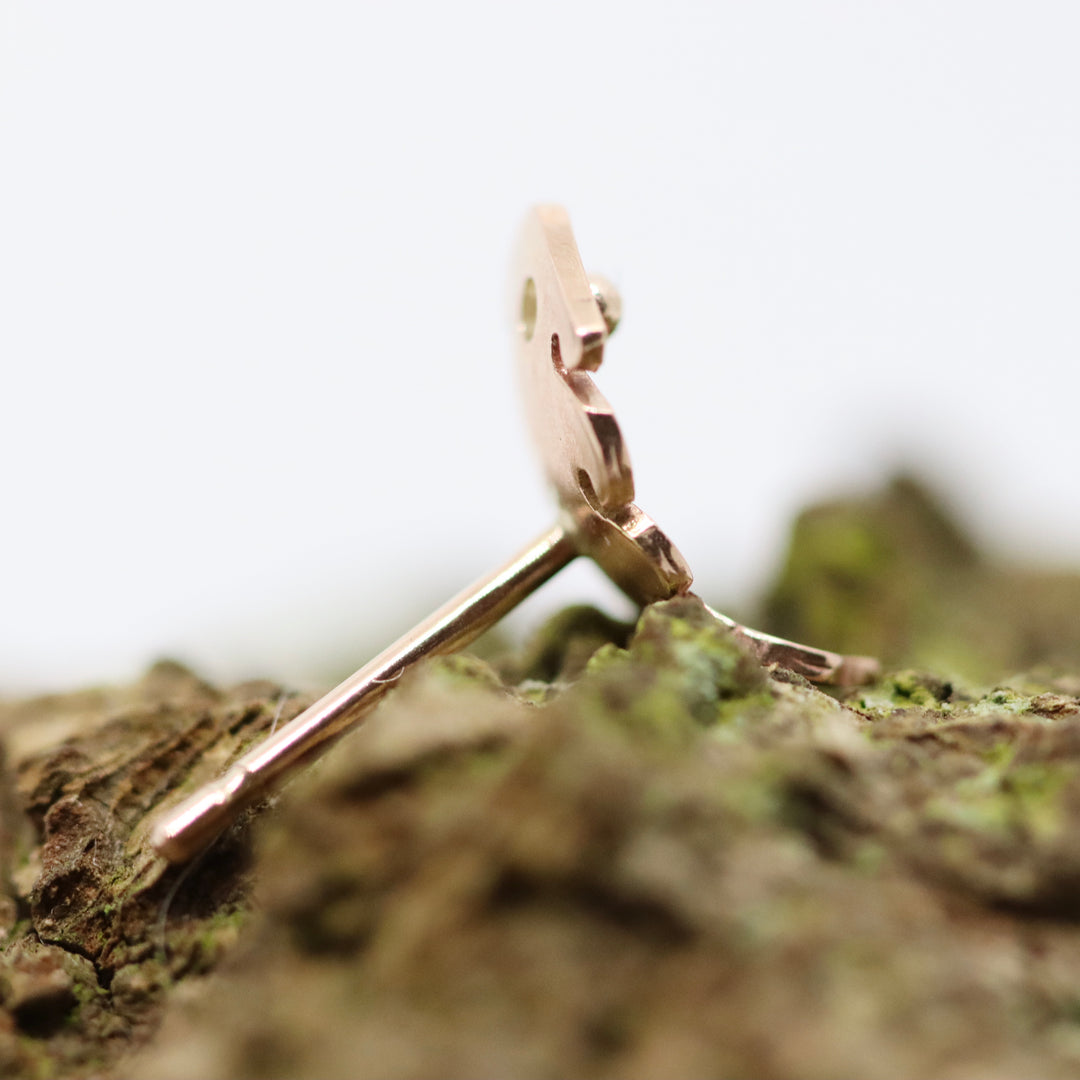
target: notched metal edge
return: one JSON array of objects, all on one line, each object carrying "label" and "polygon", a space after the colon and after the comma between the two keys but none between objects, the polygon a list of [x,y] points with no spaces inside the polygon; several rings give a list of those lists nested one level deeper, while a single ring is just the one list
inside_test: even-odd
[{"label": "notched metal edge", "polygon": [[604,345],[608,336],[607,325],[591,288],[573,233],[569,215],[563,207],[552,204],[542,204],[535,207],[532,213],[543,234],[546,247],[560,291],[563,309],[569,317],[578,346],[572,363],[566,365],[568,371],[595,371],[602,363]]}]

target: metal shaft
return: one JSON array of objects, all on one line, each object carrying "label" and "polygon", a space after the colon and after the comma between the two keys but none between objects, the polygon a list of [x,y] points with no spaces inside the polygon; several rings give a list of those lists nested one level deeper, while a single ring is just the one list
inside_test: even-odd
[{"label": "metal shaft", "polygon": [[843,655],[802,645],[740,624],[706,604],[705,609],[720,623],[728,628],[748,647],[753,651],[763,665],[778,665],[815,682],[827,682],[844,686],[858,685],[871,681],[880,674],[880,664],[875,658],[856,655]]},{"label": "metal shaft", "polygon": [[326,747],[328,743],[356,724],[408,668],[427,656],[449,653],[469,643],[575,558],[577,553],[573,540],[557,525],[499,570],[475,583],[270,737],[241,757],[221,776],[168,813],[155,827],[151,843],[161,855],[173,862],[184,862],[199,852],[228,826],[246,806],[264,794],[283,772]]}]

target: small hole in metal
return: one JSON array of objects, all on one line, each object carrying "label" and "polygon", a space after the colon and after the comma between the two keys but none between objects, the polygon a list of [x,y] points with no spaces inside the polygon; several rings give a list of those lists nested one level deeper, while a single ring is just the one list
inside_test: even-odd
[{"label": "small hole in metal", "polygon": [[576,469],[576,479],[580,490],[585,500],[592,509],[599,510],[599,500],[596,494],[595,488],[587,472],[581,468]]},{"label": "small hole in metal", "polygon": [[531,277],[526,280],[523,291],[521,303],[521,317],[522,329],[526,341],[531,340],[535,330],[537,315],[537,301],[535,281]]},{"label": "small hole in metal", "polygon": [[552,362],[555,370],[561,374],[565,374],[565,367],[561,357],[561,351],[559,338],[558,334],[553,334],[551,338],[551,352]]}]

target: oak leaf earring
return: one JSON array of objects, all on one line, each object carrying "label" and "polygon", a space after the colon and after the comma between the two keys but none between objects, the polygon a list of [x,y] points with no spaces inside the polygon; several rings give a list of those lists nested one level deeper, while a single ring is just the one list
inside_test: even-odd
[{"label": "oak leaf earring", "polygon": [[[616,292],[607,282],[587,278],[564,209],[541,205],[530,214],[523,229],[515,272],[519,305],[516,333],[519,376],[531,433],[559,505],[556,523],[500,568],[472,585],[283,727],[238,759],[218,778],[163,815],[154,828],[152,845],[173,863],[191,859],[288,771],[317,754],[358,722],[410,667],[425,657],[451,652],[469,643],[579,555],[591,557],[621,590],[641,606],[689,592],[693,577],[682,555],[656,523],[636,505],[633,477],[626,448],[612,409],[592,380],[622,309]],[[847,684],[869,681],[879,668],[871,658],[843,656],[791,642],[742,626],[709,608],[714,617],[744,641],[764,663],[788,668],[810,679]]]}]

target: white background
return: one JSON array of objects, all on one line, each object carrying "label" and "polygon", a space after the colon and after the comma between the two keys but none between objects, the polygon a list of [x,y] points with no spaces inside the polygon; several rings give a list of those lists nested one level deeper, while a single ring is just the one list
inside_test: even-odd
[{"label": "white background", "polygon": [[[597,382],[616,406],[634,458],[639,500],[679,544],[710,601],[747,604],[778,563],[792,512],[818,496],[872,489],[900,463],[920,467],[997,552],[1080,563],[1077,403],[1080,347],[1080,7],[1070,2],[383,3],[0,2],[0,695],[133,676],[155,655],[174,654],[221,680],[267,673],[306,683],[349,670],[389,636],[546,529],[553,515],[519,417],[509,343],[507,268],[514,235],[527,206],[544,199],[569,206],[586,264],[620,283],[627,313]],[[523,613],[519,628],[570,598],[616,600],[588,567],[572,570]]]}]

